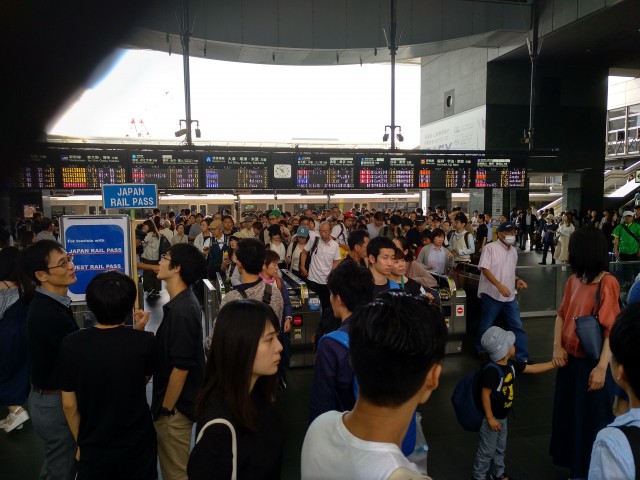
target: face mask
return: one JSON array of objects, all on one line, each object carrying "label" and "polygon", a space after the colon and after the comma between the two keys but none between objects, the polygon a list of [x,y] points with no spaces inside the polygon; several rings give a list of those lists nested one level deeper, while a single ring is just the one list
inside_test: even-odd
[{"label": "face mask", "polygon": [[515,245],[516,241],[516,237],[514,236],[509,235],[504,237],[504,243],[511,246]]}]

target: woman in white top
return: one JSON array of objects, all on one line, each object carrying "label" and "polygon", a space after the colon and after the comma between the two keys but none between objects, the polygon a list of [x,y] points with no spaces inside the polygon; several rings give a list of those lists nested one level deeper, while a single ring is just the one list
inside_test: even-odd
[{"label": "woman in white top", "polygon": [[281,233],[281,229],[280,225],[273,225],[268,228],[268,230],[270,237],[270,241],[267,245],[267,248],[277,253],[280,257],[279,268],[286,268],[286,247],[282,241]]},{"label": "woman in white top", "polygon": [[209,226],[212,220],[208,218],[200,221],[201,233],[196,236],[194,240],[194,246],[205,255],[207,254],[211,246],[213,239],[211,232],[209,230]]},{"label": "woman in white top", "polygon": [[294,275],[300,277],[300,256],[309,238],[309,229],[305,226],[299,226],[287,250],[286,259],[289,268]]},{"label": "woman in white top", "polygon": [[[155,224],[153,220],[147,220],[142,224],[147,227],[147,234],[142,243],[143,248],[143,252],[140,257],[140,262],[145,264],[154,265],[159,265],[159,256],[160,238]],[[162,288],[162,282],[157,277],[157,271],[144,269],[143,272],[143,285],[144,291],[148,293],[149,298],[157,298]]]},{"label": "woman in white top", "polygon": [[184,224],[181,223],[176,226],[176,230],[174,233],[173,237],[171,239],[171,244],[172,246],[179,243],[188,243],[188,237],[184,232]]},{"label": "woman in white top", "polygon": [[568,263],[568,250],[569,238],[575,230],[572,219],[567,213],[562,216],[562,221],[556,233],[557,237],[557,246],[554,255],[554,259],[563,263]]}]

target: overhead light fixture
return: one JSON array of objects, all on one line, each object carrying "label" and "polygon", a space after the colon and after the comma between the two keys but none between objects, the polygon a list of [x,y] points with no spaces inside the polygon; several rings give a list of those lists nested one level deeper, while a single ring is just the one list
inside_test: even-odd
[{"label": "overhead light fixture", "polygon": [[185,128],[183,128],[175,132],[175,136],[178,137],[183,136],[187,134],[187,129]]},{"label": "overhead light fixture", "polygon": [[401,127],[398,127],[398,131],[399,130],[396,136],[396,137],[399,142],[403,142],[404,141],[404,137],[401,132]]},{"label": "overhead light fixture", "polygon": [[383,136],[383,142],[384,142],[388,141],[390,136],[388,132],[385,132]]},{"label": "overhead light fixture", "polygon": [[198,128],[195,129],[195,134],[196,138],[201,138],[201,130]]}]

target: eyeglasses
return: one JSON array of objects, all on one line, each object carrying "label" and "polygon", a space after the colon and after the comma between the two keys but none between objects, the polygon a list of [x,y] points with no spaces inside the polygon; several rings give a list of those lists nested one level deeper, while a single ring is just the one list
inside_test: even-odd
[{"label": "eyeglasses", "polygon": [[164,261],[165,260],[170,262],[171,261],[171,257],[167,256],[166,254],[162,254],[161,256],[160,254],[160,261]]},{"label": "eyeglasses", "polygon": [[66,269],[70,263],[73,263],[73,256],[72,254],[68,254],[66,259],[60,262],[59,264],[52,267],[47,267],[47,271],[48,270],[56,268],[64,268]]}]

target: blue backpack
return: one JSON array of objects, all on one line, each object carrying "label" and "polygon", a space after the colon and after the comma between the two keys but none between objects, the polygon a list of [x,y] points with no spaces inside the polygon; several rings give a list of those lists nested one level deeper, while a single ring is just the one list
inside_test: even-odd
[{"label": "blue backpack", "polygon": [[[504,371],[500,366],[493,362],[487,362],[480,370],[470,373],[459,381],[456,386],[452,395],[451,399],[458,422],[465,430],[469,431],[478,432],[482,424],[482,421],[485,416],[480,397],[480,379],[483,372],[489,368],[495,368],[498,372],[500,380],[498,386],[491,394],[491,398],[495,398],[500,394],[504,381]],[[515,377],[515,371],[512,364],[510,367]]]},{"label": "blue backpack", "polygon": [[[401,449],[404,455],[408,457],[410,455],[414,453],[416,446],[416,436],[417,430],[416,419],[416,415],[414,414],[402,444]],[[329,338],[339,343],[349,351],[349,336],[345,331],[336,330],[322,336],[319,341],[320,342],[327,338]],[[354,395],[356,399],[358,396],[358,386],[357,379],[354,375]]]}]

